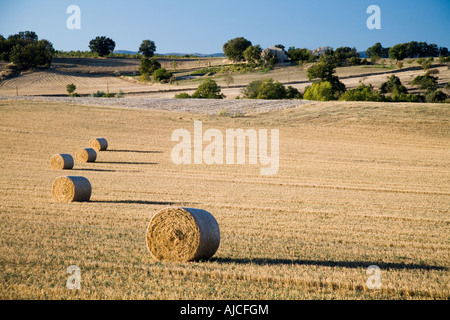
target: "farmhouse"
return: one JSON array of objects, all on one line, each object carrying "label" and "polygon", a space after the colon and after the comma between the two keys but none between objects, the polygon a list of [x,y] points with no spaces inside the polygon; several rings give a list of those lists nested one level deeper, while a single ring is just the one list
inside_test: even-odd
[{"label": "farmhouse", "polygon": [[288,59],[288,57],[286,53],[283,49],[276,47],[272,46],[269,48],[267,48],[262,51],[262,55],[263,59],[268,56],[270,55],[276,57],[278,62],[279,63],[283,63],[287,61]]}]

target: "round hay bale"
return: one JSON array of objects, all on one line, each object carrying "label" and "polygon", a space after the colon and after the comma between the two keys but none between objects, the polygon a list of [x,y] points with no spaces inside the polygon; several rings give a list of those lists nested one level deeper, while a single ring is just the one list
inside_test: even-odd
[{"label": "round hay bale", "polygon": [[72,169],[74,165],[74,161],[73,157],[69,154],[56,154],[54,155],[53,155],[50,162],[51,162],[51,168],[54,169],[60,170],[67,169]]},{"label": "round hay bale", "polygon": [[218,223],[210,213],[204,210],[191,208],[170,207],[158,211],[152,218],[148,226],[146,236],[147,247],[152,257],[158,261],[168,261],[181,262],[196,261],[210,258],[214,255],[218,248],[220,243],[220,232]]},{"label": "round hay bale", "polygon": [[94,138],[96,139],[91,139],[89,143],[89,146],[97,151],[103,151],[107,150],[108,144],[107,140],[104,138]]},{"label": "round hay bale", "polygon": [[56,179],[53,184],[52,191],[53,199],[59,202],[80,202],[89,201],[91,196],[91,191],[92,189],[89,180],[84,177],[78,176],[63,176]]},{"label": "round hay bale", "polygon": [[76,151],[76,160],[79,162],[95,162],[95,161],[97,158],[97,153],[94,149],[90,148],[83,148]]}]

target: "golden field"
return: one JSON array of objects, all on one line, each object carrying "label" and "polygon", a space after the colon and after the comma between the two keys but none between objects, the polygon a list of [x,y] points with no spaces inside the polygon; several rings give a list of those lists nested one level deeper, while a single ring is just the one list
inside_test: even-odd
[{"label": "golden field", "polygon": [[[450,191],[450,104],[359,103],[343,102],[311,103],[291,109],[234,117],[163,111],[73,105],[62,103],[0,100],[0,134],[2,149],[0,159],[0,299],[450,299],[449,221]],[[203,120],[203,129],[215,128],[224,132],[228,128],[280,129],[280,169],[276,176],[260,176],[261,165],[174,165],[171,160],[171,151],[175,144],[170,138],[174,129],[185,128],[192,133],[194,120]],[[220,226],[222,242],[212,260],[192,263],[163,263],[154,261],[145,247],[145,233],[152,214],[167,206],[184,206],[204,209],[214,215]],[[90,180],[93,190],[90,202],[62,204],[52,201],[51,187],[54,180],[61,175],[82,175]],[[99,152],[96,163],[76,164],[73,171],[51,170],[50,159],[54,153],[74,153],[79,147],[86,147],[92,137],[106,137],[109,143],[109,151]],[[69,265],[77,265],[81,270],[81,290],[69,290],[66,286]],[[372,264],[381,268],[381,289],[368,290],[366,270]]]}]

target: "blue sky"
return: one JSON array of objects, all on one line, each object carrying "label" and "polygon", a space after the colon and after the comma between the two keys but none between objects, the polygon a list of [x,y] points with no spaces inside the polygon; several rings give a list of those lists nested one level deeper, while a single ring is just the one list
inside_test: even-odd
[{"label": "blue sky", "polygon": [[[106,0],[0,0],[0,33],[4,36],[27,30],[35,31],[41,39],[49,39],[57,50],[88,50],[88,44],[91,39],[99,35],[111,37],[116,43],[116,50],[137,50],[142,40],[149,39],[156,41],[158,53],[178,52],[189,53],[213,53],[222,52],[222,46],[229,39],[242,36],[256,44],[266,47],[280,43],[288,47],[292,46],[312,49],[326,45],[336,48],[340,46],[354,46],[361,51],[365,50],[376,42],[380,42],[386,47],[399,43],[413,41],[425,41],[450,48],[450,0],[324,0],[320,1],[286,0],[229,0],[225,1],[205,0],[130,0],[126,1]],[[81,10],[81,30],[69,30],[66,26],[66,21],[69,16],[66,12],[68,5],[78,5]],[[381,30],[370,30],[365,26],[369,16],[366,12],[367,7],[373,4],[381,8]]]}]

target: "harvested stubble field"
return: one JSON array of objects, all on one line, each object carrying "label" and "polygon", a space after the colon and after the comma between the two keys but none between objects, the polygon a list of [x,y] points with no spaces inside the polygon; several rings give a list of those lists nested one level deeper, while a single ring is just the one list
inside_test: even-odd
[{"label": "harvested stubble field", "polygon": [[[450,141],[450,106],[445,104],[321,103],[304,104],[296,108],[242,116],[235,118],[204,114],[75,105],[69,103],[2,100],[0,104],[0,136],[3,144],[0,159],[0,299],[355,299],[448,299],[450,295],[449,269]],[[171,151],[175,143],[169,140],[174,129],[184,128],[193,133],[193,120],[202,120],[204,129],[215,128],[224,132],[228,128],[278,128],[280,132],[280,170],[276,176],[260,176],[260,165],[176,165],[171,162]],[[146,248],[145,233],[152,214],[170,205],[200,208],[213,214],[221,228],[221,245],[211,261],[192,263],[160,263],[153,260]],[[62,204],[52,201],[51,187],[54,180],[61,175],[78,175],[87,177],[92,185],[91,202]],[[50,168],[50,157],[56,153],[74,153],[78,148],[87,146],[91,137],[107,137],[110,150],[100,152],[96,163],[76,164],[73,171],[57,171]],[[66,287],[67,269],[72,264],[81,268],[81,290],[70,290]],[[366,268],[377,264],[381,269],[381,290],[368,290]]]}]

